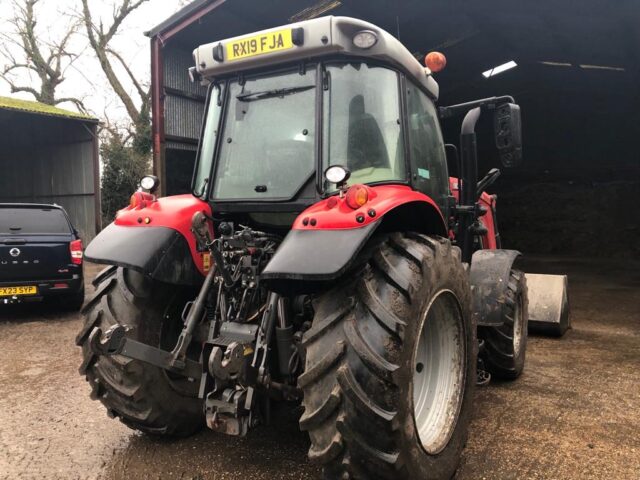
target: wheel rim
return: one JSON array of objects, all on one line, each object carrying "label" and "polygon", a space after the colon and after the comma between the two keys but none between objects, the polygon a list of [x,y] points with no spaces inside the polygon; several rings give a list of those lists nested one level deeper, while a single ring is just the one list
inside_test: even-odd
[{"label": "wheel rim", "polygon": [[414,420],[420,443],[428,454],[437,454],[446,447],[454,431],[461,406],[466,373],[464,331],[463,318],[459,303],[451,291],[441,291],[433,298],[424,315],[413,364],[413,396]]},{"label": "wheel rim", "polygon": [[522,340],[524,336],[524,322],[522,316],[522,299],[519,297],[515,303],[514,310],[514,321],[513,342],[514,356],[517,357],[519,356],[522,345]]}]

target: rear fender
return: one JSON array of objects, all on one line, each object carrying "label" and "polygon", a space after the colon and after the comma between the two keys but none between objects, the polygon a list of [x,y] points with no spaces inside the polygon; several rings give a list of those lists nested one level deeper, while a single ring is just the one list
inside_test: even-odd
[{"label": "rear fender", "polygon": [[446,236],[445,222],[435,202],[429,197],[406,186],[398,185],[368,187],[370,200],[356,211],[347,205],[345,199],[333,196],[318,202],[301,213],[295,221],[293,227],[261,274],[261,278],[271,290],[283,293],[312,291],[341,276],[351,267],[361,250],[375,232],[410,231]]},{"label": "rear fender", "polygon": [[480,326],[499,326],[503,324],[503,309],[505,305],[507,288],[513,263],[520,253],[514,250],[495,249],[476,251],[473,255],[470,268],[470,280],[472,295],[472,313],[474,321]]},{"label": "rear fender", "polygon": [[198,251],[196,240],[191,231],[192,216],[199,211],[211,215],[210,206],[205,202],[189,194],[161,198],[157,200],[143,202],[139,207],[128,207],[118,212],[115,221],[98,234],[85,250],[85,258],[92,262],[122,266],[142,272],[157,280],[173,284],[197,285],[201,283],[208,270],[209,266],[205,253]]}]

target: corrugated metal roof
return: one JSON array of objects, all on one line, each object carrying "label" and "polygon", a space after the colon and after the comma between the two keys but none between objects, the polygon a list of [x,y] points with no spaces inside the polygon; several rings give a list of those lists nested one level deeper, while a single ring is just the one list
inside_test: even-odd
[{"label": "corrugated metal roof", "polygon": [[193,12],[197,11],[202,7],[212,2],[214,0],[197,0],[190,3],[161,23],[145,33],[145,35],[151,38],[167,30],[190,16]]},{"label": "corrugated metal roof", "polygon": [[63,109],[53,106],[38,102],[0,96],[0,110],[10,110],[26,112],[41,115],[59,117],[90,122],[98,124],[99,120],[88,115]]}]

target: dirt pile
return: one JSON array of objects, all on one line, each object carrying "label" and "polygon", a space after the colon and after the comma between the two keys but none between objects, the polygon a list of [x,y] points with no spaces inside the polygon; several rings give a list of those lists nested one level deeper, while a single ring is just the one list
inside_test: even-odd
[{"label": "dirt pile", "polygon": [[497,192],[498,223],[504,247],[517,249],[525,253],[554,254],[605,257],[638,257],[640,253],[640,209],[638,203],[640,196],[640,182],[582,183],[547,183],[527,184],[514,182],[503,186]]}]

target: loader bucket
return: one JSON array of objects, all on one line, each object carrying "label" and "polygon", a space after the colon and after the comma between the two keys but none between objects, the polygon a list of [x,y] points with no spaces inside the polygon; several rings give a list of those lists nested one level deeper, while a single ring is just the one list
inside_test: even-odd
[{"label": "loader bucket", "polygon": [[526,273],[528,296],[529,332],[539,333],[559,337],[563,336],[570,327],[570,312],[567,288],[567,275],[556,275],[534,274]]}]

